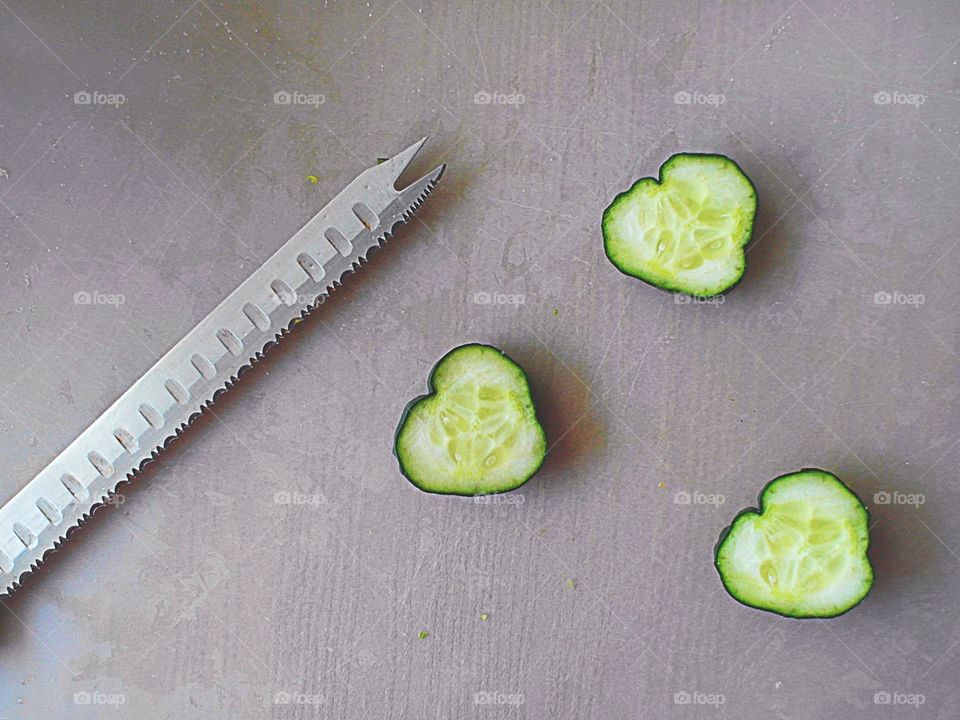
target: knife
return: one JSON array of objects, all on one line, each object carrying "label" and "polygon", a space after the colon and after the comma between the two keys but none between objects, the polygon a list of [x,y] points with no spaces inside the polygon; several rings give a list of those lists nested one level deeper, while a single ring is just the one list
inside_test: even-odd
[{"label": "knife", "polygon": [[101,505],[109,501],[119,483],[129,480],[154,458],[249,367],[337,287],[345,275],[359,268],[372,248],[381,246],[398,225],[408,220],[434,188],[445,168],[443,164],[399,192],[394,184],[428,138],[424,138],[395,156],[364,171],[310,220],[148,370],[33,479],[0,508],[0,596],[12,594],[31,572]]}]

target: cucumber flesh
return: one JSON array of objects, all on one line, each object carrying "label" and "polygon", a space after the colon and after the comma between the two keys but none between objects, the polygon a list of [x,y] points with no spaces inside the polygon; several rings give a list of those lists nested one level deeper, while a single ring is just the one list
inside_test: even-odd
[{"label": "cucumber flesh", "polygon": [[751,182],[733,160],[721,155],[683,153],[672,156],[661,166],[659,180],[651,177],[641,178],[627,191],[618,195],[604,213],[602,223],[605,251],[612,263],[623,272],[665,290],[707,297],[725,292],[739,281],[745,269],[745,248],[751,237],[757,205],[756,192]]},{"label": "cucumber flesh", "polygon": [[869,541],[869,515],[859,498],[832,474],[821,470],[809,469],[777,478],[765,487],[760,497],[760,511],[751,508],[738,515],[722,537],[715,554],[715,563],[725,588],[735,599],[748,606],[795,618],[834,617],[851,609],[865,597],[873,584],[873,571],[867,556]]},{"label": "cucumber flesh", "polygon": [[427,492],[463,495],[476,495],[504,492],[520,486],[538,470],[546,454],[546,435],[537,419],[527,380],[522,368],[499,350],[488,345],[470,344],[454,349],[439,361],[430,376],[430,394],[418,398],[408,406],[397,432],[395,450],[403,474],[417,487]]}]

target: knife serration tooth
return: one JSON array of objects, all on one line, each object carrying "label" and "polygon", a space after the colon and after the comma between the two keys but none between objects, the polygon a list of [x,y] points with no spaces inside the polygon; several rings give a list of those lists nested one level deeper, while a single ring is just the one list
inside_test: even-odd
[{"label": "knife serration tooth", "polygon": [[89,497],[89,492],[85,486],[73,475],[69,473],[66,473],[61,476],[61,482],[74,498],[78,502],[86,501]]},{"label": "knife serration tooth", "polygon": [[162,414],[152,406],[147,403],[143,403],[138,408],[139,412],[152,428],[157,429],[161,429],[164,423]]},{"label": "knife serration tooth", "polygon": [[165,381],[164,386],[168,392],[178,404],[185,404],[189,399],[189,393],[185,387],[178,381],[174,378],[170,378]]},{"label": "knife serration tooth", "polygon": [[446,168],[446,164],[442,164],[419,179],[413,182],[401,191],[400,195],[402,202],[408,208],[404,215],[404,219],[410,218],[432,191],[443,174]]},{"label": "knife serration tooth", "polygon": [[295,292],[281,279],[276,279],[271,282],[271,289],[280,301],[287,306],[292,306],[296,304],[297,296]]},{"label": "knife serration tooth", "polygon": [[266,332],[270,327],[271,324],[269,316],[258,306],[252,303],[248,302],[243,307],[243,311],[246,316],[256,328],[262,332]]},{"label": "knife serration tooth", "polygon": [[56,525],[62,522],[63,518],[62,512],[49,500],[43,496],[36,500],[36,506],[51,524]]},{"label": "knife serration tooth", "polygon": [[352,206],[352,211],[368,231],[373,231],[379,226],[380,222],[379,217],[365,204],[361,202],[357,202]]},{"label": "knife serration tooth", "polygon": [[37,542],[37,536],[21,522],[15,522],[12,529],[15,534],[20,540],[26,548],[32,548],[36,546]]},{"label": "knife serration tooth", "polygon": [[348,257],[352,252],[352,244],[337,228],[331,227],[324,232],[324,236],[339,253],[344,257]]},{"label": "knife serration tooth", "polygon": [[87,456],[88,459],[102,477],[109,478],[114,474],[114,467],[109,461],[96,451],[90,451]]},{"label": "knife serration tooth", "polygon": [[230,330],[226,328],[221,328],[216,333],[217,337],[223,346],[233,355],[239,357],[243,351],[243,346],[242,342],[238,336]]},{"label": "knife serration tooth", "polygon": [[325,275],[325,271],[323,267],[313,256],[306,252],[303,252],[298,255],[297,260],[300,266],[314,282],[320,282]]},{"label": "knife serration tooth", "polygon": [[205,356],[199,353],[194,353],[191,358],[191,363],[200,374],[207,380],[213,379],[216,375],[216,369],[212,362]]}]

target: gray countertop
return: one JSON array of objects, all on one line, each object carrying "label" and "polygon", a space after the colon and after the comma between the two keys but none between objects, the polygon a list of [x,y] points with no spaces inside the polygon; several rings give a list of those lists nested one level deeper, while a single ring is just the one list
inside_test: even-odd
[{"label": "gray countertop", "polygon": [[[956,718],[960,663],[960,446],[957,198],[960,174],[960,10],[954,2],[562,2],[194,2],[60,3],[2,0],[0,8],[0,421],[0,499],[9,498],[153,362],[359,171],[426,134],[431,138],[410,175],[447,161],[449,173],[413,223],[149,470],[0,607],[0,718],[685,718]],[[861,607],[832,621],[792,621],[742,607],[726,595],[711,564],[716,535],[771,477],[805,466],[833,469],[870,506],[876,586]],[[492,505],[419,493],[399,475],[390,445],[399,415],[442,353],[468,340],[497,344],[525,367],[552,447],[545,467],[507,503]],[[680,150],[716,151],[735,158],[757,185],[761,208],[744,281],[720,303],[689,305],[617,272],[603,256],[598,219],[612,196]],[[300,93],[298,102],[274,102],[277,93]]]}]

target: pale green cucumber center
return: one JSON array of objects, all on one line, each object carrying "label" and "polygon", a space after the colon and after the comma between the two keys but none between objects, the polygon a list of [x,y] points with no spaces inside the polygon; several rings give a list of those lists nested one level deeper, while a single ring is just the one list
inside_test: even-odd
[{"label": "pale green cucumber center", "polygon": [[653,203],[645,203],[637,208],[637,221],[641,229],[642,242],[648,245],[647,256],[654,271],[670,276],[697,269],[706,261],[719,259],[738,251],[733,245],[737,227],[737,218],[701,185],[674,180],[667,186],[658,187]]},{"label": "pale green cucumber center", "polygon": [[795,501],[777,507],[776,512],[770,512],[758,523],[760,531],[755,549],[760,577],[771,594],[788,602],[793,602],[836,585],[849,571],[849,563],[853,560],[849,549],[856,546],[856,539],[845,524],[833,517],[817,512],[817,508],[809,503]]},{"label": "pale green cucumber center", "polygon": [[525,456],[525,449],[517,446],[524,420],[523,410],[513,393],[499,386],[485,383],[477,377],[463,377],[452,387],[446,389],[432,401],[430,409],[431,419],[428,436],[431,443],[442,452],[451,474],[459,479],[479,478],[491,473]]}]

